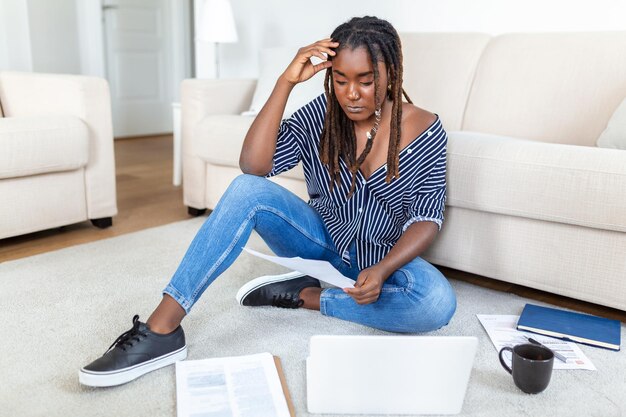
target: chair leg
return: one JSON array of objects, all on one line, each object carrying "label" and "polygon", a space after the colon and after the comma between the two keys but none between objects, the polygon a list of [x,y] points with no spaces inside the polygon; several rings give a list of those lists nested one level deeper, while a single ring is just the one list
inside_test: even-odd
[{"label": "chair leg", "polygon": [[196,217],[205,214],[207,209],[200,209],[192,207],[188,207],[188,214]]},{"label": "chair leg", "polygon": [[107,228],[111,226],[112,226],[112,217],[106,217],[104,218],[90,219],[93,225],[98,228],[103,229]]}]

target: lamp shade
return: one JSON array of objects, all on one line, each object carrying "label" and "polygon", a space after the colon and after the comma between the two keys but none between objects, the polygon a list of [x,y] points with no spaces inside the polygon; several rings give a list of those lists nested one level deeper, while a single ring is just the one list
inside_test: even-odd
[{"label": "lamp shade", "polygon": [[201,41],[210,42],[228,43],[237,42],[238,38],[230,0],[205,0],[201,16],[201,27],[197,34],[197,40]]}]

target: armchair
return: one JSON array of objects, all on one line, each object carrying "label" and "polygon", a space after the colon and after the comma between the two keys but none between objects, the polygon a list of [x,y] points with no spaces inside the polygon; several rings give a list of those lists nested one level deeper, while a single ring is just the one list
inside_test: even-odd
[{"label": "armchair", "polygon": [[117,215],[114,153],[109,89],[106,80],[94,77],[10,72],[0,72],[0,101],[4,115],[0,115],[0,239],[84,221],[90,219],[95,226],[102,228],[112,226],[112,216]]}]

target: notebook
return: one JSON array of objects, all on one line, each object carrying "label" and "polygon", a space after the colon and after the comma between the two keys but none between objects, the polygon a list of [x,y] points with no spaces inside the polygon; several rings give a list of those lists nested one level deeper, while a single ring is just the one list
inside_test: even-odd
[{"label": "notebook", "polygon": [[590,345],[615,350],[620,350],[621,326],[619,321],[600,317],[530,304],[526,304],[517,324],[517,329],[536,333]]},{"label": "notebook", "polygon": [[310,341],[310,354],[306,361],[307,379],[307,408],[310,413],[346,414],[457,414],[461,411],[477,347],[477,337],[391,336],[313,336]]}]

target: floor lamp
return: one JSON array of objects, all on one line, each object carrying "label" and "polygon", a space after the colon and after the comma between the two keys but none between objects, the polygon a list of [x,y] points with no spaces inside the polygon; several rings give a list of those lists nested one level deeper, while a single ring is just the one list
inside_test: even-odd
[{"label": "floor lamp", "polygon": [[219,45],[222,43],[233,43],[238,41],[237,33],[231,5],[229,0],[205,0],[202,10],[200,24],[200,28],[197,35],[197,40],[204,42],[211,42],[215,44],[215,58],[216,78],[220,78],[219,53]]}]

